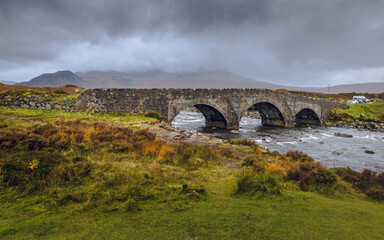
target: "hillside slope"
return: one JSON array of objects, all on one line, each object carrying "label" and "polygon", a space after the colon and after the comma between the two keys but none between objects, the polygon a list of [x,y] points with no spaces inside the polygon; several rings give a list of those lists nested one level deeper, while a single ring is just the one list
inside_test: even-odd
[{"label": "hillside slope", "polygon": [[344,93],[348,92],[367,93],[380,93],[384,92],[384,82],[377,82],[354,84],[338,85],[327,87],[299,87],[273,84],[250,79],[224,71],[209,71],[194,73],[174,73],[159,71],[135,72],[118,72],[110,71],[102,72],[98,71],[86,72],[79,72],[75,74],[70,71],[59,71],[55,73],[46,73],[34,78],[27,82],[23,82],[15,84],[32,87],[57,87],[65,85],[75,85],[86,88],[256,88],[279,89],[284,89],[298,91],[302,91],[326,93]]},{"label": "hillside slope", "polygon": [[33,87],[57,87],[67,85],[74,85],[83,87],[87,87],[88,83],[85,81],[80,77],[70,71],[66,70],[67,71],[59,71],[55,73],[49,73],[43,74],[34,78],[29,81],[16,84],[17,85]]}]

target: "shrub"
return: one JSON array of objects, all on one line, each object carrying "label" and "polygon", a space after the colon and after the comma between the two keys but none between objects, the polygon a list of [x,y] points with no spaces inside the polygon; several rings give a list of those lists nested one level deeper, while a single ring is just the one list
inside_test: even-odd
[{"label": "shrub", "polygon": [[236,152],[231,149],[227,148],[223,148],[215,147],[214,150],[214,152],[220,156],[222,156],[228,158],[238,158],[238,157],[236,153]]},{"label": "shrub", "polygon": [[161,114],[155,111],[148,111],[150,112],[146,112],[145,115],[147,117],[154,118],[161,121],[163,118]]},{"label": "shrub", "polygon": [[362,173],[361,174],[359,181],[357,184],[357,187],[362,190],[364,191],[373,186],[377,184],[376,181],[377,172],[368,169],[364,169]]},{"label": "shrub", "polygon": [[26,182],[27,182],[28,166],[26,162],[25,161],[15,160],[7,160],[1,167],[1,179],[3,184],[5,184],[10,187],[20,185]]},{"label": "shrub", "polygon": [[354,120],[354,118],[352,116],[345,112],[341,109],[332,109],[330,113],[329,114],[328,119],[334,121],[343,121],[350,122]]},{"label": "shrub", "polygon": [[57,94],[67,94],[65,91],[61,90],[57,89],[59,90],[55,90],[54,93]]},{"label": "shrub", "polygon": [[[58,153],[53,152],[29,152],[25,153],[21,153],[12,157],[1,166],[2,183],[8,186],[20,186],[24,187],[29,184],[33,184],[34,182],[44,180],[52,173],[53,169],[57,166],[62,162],[65,162],[65,158]],[[45,183],[42,185],[48,185],[51,183],[48,181],[44,181],[39,183]]]},{"label": "shrub", "polygon": [[102,148],[108,146],[112,146],[111,150],[118,152],[138,151],[138,152],[142,151],[144,147],[150,146],[156,139],[156,135],[146,130],[134,131],[130,129],[110,126],[100,123],[88,124],[82,121],[70,121],[68,122],[59,122],[55,125],[47,124],[36,129],[33,133],[46,140],[39,145],[45,145],[60,150],[72,147],[80,147],[80,143],[86,143],[88,148],[93,149]]},{"label": "shrub", "polygon": [[350,183],[354,186],[356,186],[360,180],[362,173],[358,172],[353,170],[348,167],[346,168],[337,168],[336,170],[336,174],[340,176],[343,180]]},{"label": "shrub", "polygon": [[342,179],[352,184],[353,187],[360,190],[368,196],[374,199],[379,200],[384,200],[384,172],[377,174],[377,172],[368,169],[364,169],[361,173],[356,171],[354,171],[349,168],[337,168],[336,172]]},{"label": "shrub", "polygon": [[384,200],[384,186],[377,185],[373,185],[375,186],[369,188],[365,191],[366,195],[372,198],[372,199],[379,200]]},{"label": "shrub", "polygon": [[186,197],[190,199],[199,199],[203,196],[206,195],[206,190],[204,188],[200,187],[193,187],[186,185],[188,184],[183,184],[182,187],[181,194],[185,194]]},{"label": "shrub", "polygon": [[133,199],[129,199],[123,203],[121,207],[121,209],[122,209],[127,212],[133,212],[141,210],[138,203]]},{"label": "shrub", "polygon": [[303,162],[298,166],[294,167],[288,171],[287,175],[287,179],[295,181],[299,184],[300,188],[305,191],[309,190],[313,188],[317,189],[325,187],[332,187],[336,183],[337,179],[335,175],[330,171],[322,166],[319,162]]},{"label": "shrub", "polygon": [[262,172],[266,171],[266,163],[261,159],[259,155],[252,154],[254,155],[249,155],[243,159],[242,166],[251,167],[253,167],[253,170],[256,172]]},{"label": "shrub", "polygon": [[253,171],[249,169],[244,169],[239,175],[237,179],[237,188],[236,192],[240,194],[243,193],[250,194],[252,195],[258,192],[264,194],[271,194],[275,195],[281,193],[282,186],[281,183],[281,179],[279,175],[267,173],[267,172],[258,174]]},{"label": "shrub", "polygon": [[236,145],[240,145],[252,147],[259,147],[259,146],[255,141],[244,138],[245,139],[232,139],[228,141],[231,144]]},{"label": "shrub", "polygon": [[254,166],[255,163],[259,160],[257,156],[253,155],[250,155],[248,156],[243,159],[242,166],[247,166],[249,167]]},{"label": "shrub", "polygon": [[218,158],[218,156],[213,150],[210,146],[204,145],[198,145],[186,143],[182,143],[178,145],[177,144],[174,155],[172,153],[173,161],[171,161],[174,165],[181,166],[186,168],[195,169],[206,164],[211,161],[216,161]]},{"label": "shrub", "polygon": [[182,143],[176,147],[175,161],[175,165],[184,166],[188,166],[190,163],[190,161],[194,154],[194,149],[193,149],[186,143]]},{"label": "shrub", "polygon": [[294,150],[291,150],[286,153],[286,156],[293,161],[304,162],[314,162],[315,160],[307,154],[303,152]]}]

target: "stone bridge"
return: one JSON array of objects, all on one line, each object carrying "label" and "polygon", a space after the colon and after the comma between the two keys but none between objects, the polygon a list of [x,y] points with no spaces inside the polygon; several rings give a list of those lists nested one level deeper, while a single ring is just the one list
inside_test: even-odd
[{"label": "stone bridge", "polygon": [[204,115],[207,126],[230,129],[238,129],[240,120],[246,111],[252,106],[259,111],[263,125],[276,126],[291,127],[297,124],[323,124],[327,119],[330,109],[342,106],[339,104],[324,100],[305,97],[294,94],[264,89],[88,89],[81,94],[77,102],[77,110],[92,110],[98,112],[119,112],[123,113],[149,111],[155,111],[161,113],[165,121],[170,122],[182,111],[191,106],[195,107]]}]

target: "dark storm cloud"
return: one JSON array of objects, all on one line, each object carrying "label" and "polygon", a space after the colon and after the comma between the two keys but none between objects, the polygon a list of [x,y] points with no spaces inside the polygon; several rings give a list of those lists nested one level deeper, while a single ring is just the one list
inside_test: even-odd
[{"label": "dark storm cloud", "polygon": [[359,81],[377,81],[384,76],[384,1],[376,0],[330,0],[318,1],[296,0],[164,0],[145,0],[135,1],[119,0],[109,1],[95,0],[91,1],[69,0],[65,1],[51,0],[1,0],[0,5],[0,78],[15,78],[10,80],[26,80],[38,71],[46,71],[67,68],[77,71],[98,70],[137,70],[160,69],[170,71],[194,71],[200,69],[223,69],[256,79],[278,83],[311,85],[331,83],[332,80],[345,81],[356,81],[351,73],[357,72],[359,76],[370,76]]}]

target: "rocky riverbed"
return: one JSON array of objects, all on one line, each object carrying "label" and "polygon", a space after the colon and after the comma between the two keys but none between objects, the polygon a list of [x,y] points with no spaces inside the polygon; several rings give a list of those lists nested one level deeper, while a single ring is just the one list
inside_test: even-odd
[{"label": "rocky riverbed", "polygon": [[345,128],[352,128],[360,130],[366,130],[380,132],[384,132],[384,123],[379,123],[371,121],[362,121],[357,119],[353,122],[349,123],[341,121],[338,121],[334,123],[335,128],[336,127]]},{"label": "rocky riverbed", "polygon": [[228,139],[232,139],[247,138],[272,151],[276,150],[283,153],[292,150],[297,150],[305,152],[325,165],[329,167],[349,167],[355,170],[361,171],[366,168],[380,172],[384,171],[384,133],[377,131],[360,130],[352,127],[348,128],[317,126],[298,127],[290,128],[267,127],[261,126],[261,120],[244,117],[240,123],[240,130],[232,130],[208,129],[204,125],[205,120],[202,114],[194,112],[181,112],[175,119],[171,126],[167,126],[162,129],[165,139],[171,139],[182,141],[213,143]]},{"label": "rocky riverbed", "polygon": [[154,128],[151,128],[151,131],[156,132],[157,136],[165,140],[170,141],[183,141],[193,143],[200,143],[202,142],[210,144],[214,144],[222,142],[222,139],[216,137],[212,134],[199,132],[197,130],[193,129],[188,129],[181,127],[176,127],[161,123],[162,124],[155,125]]}]

